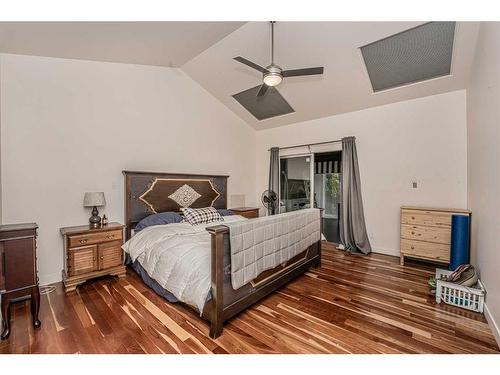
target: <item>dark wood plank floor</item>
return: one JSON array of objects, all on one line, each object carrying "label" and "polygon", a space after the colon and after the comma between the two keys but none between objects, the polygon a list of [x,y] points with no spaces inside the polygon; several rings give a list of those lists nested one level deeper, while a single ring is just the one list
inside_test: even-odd
[{"label": "dark wood plank floor", "polygon": [[21,302],[13,306],[13,329],[10,339],[0,343],[0,353],[497,353],[499,349],[483,316],[479,314],[442,304],[437,306],[432,297],[428,296],[426,280],[434,271],[426,266],[400,266],[398,258],[375,254],[367,257],[349,255],[334,249],[332,245],[324,244],[323,265],[305,274],[230,321],[219,339],[213,340],[208,337],[208,324],[188,308],[166,302],[153,292],[131,271],[124,279],[105,278],[80,286],[76,293],[65,295],[59,283],[55,293],[42,296],[41,307],[42,328],[35,332],[31,326],[28,302]]}]

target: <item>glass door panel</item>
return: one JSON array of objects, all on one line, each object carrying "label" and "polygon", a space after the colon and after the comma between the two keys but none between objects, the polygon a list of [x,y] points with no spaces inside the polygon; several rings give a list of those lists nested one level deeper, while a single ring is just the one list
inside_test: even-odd
[{"label": "glass door panel", "polygon": [[280,213],[293,211],[312,207],[311,206],[311,190],[312,158],[311,154],[306,156],[298,156],[283,158],[280,161]]}]

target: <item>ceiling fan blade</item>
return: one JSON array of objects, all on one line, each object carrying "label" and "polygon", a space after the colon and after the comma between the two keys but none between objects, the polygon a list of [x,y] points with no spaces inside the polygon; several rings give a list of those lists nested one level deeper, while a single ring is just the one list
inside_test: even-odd
[{"label": "ceiling fan blade", "polygon": [[312,68],[294,69],[290,70],[286,70],[282,71],[283,78],[284,77],[303,76],[312,75],[316,75],[323,74],[324,68],[325,67],[314,67]]},{"label": "ceiling fan blade", "polygon": [[269,86],[265,84],[262,84],[257,94],[257,97],[261,97],[265,95],[266,95],[267,92],[269,88]]},{"label": "ceiling fan blade", "polygon": [[233,59],[250,67],[263,73],[267,72],[267,69],[264,68],[240,56],[236,57],[233,58]]}]

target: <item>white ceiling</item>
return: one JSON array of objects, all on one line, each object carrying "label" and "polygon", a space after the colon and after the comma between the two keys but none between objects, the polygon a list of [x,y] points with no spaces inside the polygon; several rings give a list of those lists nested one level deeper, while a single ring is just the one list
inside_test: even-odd
[{"label": "white ceiling", "polygon": [[0,53],[10,53],[173,67],[179,67],[245,121],[258,130],[354,111],[366,108],[465,88],[473,59],[479,26],[479,22],[458,22],[456,30],[451,75],[374,94],[358,47],[421,24],[417,22],[278,22],[275,26],[275,62],[285,69],[325,66],[325,73],[321,76],[297,77],[286,78],[277,89],[294,109],[295,113],[258,121],[231,96],[259,84],[262,78],[260,73],[233,60],[235,56],[242,56],[263,66],[270,64],[270,25],[263,22],[26,22],[0,22]]},{"label": "white ceiling", "polygon": [[287,78],[277,87],[279,91],[294,109],[295,113],[258,121],[231,96],[261,83],[261,73],[231,59],[240,55],[264,67],[270,64],[270,25],[263,22],[250,22],[241,27],[182,66],[184,71],[244,120],[257,129],[264,129],[406,100],[465,88],[474,55],[479,23],[466,22],[457,23],[452,63],[452,75],[385,91],[374,94],[358,47],[418,25],[423,22],[278,22],[275,26],[275,63],[286,69],[320,66],[325,66],[324,76],[294,77]]},{"label": "white ceiling", "polygon": [[245,23],[241,22],[0,22],[0,53],[8,53],[101,61],[175,67],[179,67]]}]

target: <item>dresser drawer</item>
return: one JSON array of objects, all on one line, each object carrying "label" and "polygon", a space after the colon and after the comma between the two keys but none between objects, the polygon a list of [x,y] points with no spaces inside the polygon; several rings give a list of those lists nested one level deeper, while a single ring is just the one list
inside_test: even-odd
[{"label": "dresser drawer", "polygon": [[401,213],[401,224],[417,225],[432,226],[444,227],[451,228],[451,214],[443,212],[422,211],[412,210],[403,210]]},{"label": "dresser drawer", "polygon": [[413,240],[432,242],[449,245],[451,242],[451,232],[450,228],[442,227],[423,226],[402,224],[401,227],[401,238]]},{"label": "dresser drawer", "polygon": [[1,241],[2,253],[2,257],[1,261],[3,290],[10,291],[37,285],[36,257],[35,253],[36,249],[34,236],[30,238],[17,238]]},{"label": "dresser drawer", "polygon": [[450,245],[421,241],[417,241],[405,239],[401,239],[401,253],[405,256],[413,256],[424,259],[433,260],[440,262],[449,263],[450,257]]},{"label": "dresser drawer", "polygon": [[88,245],[100,243],[108,241],[122,240],[122,230],[116,230],[114,231],[106,231],[95,233],[90,233],[78,235],[72,235],[68,237],[68,247],[75,247]]}]

